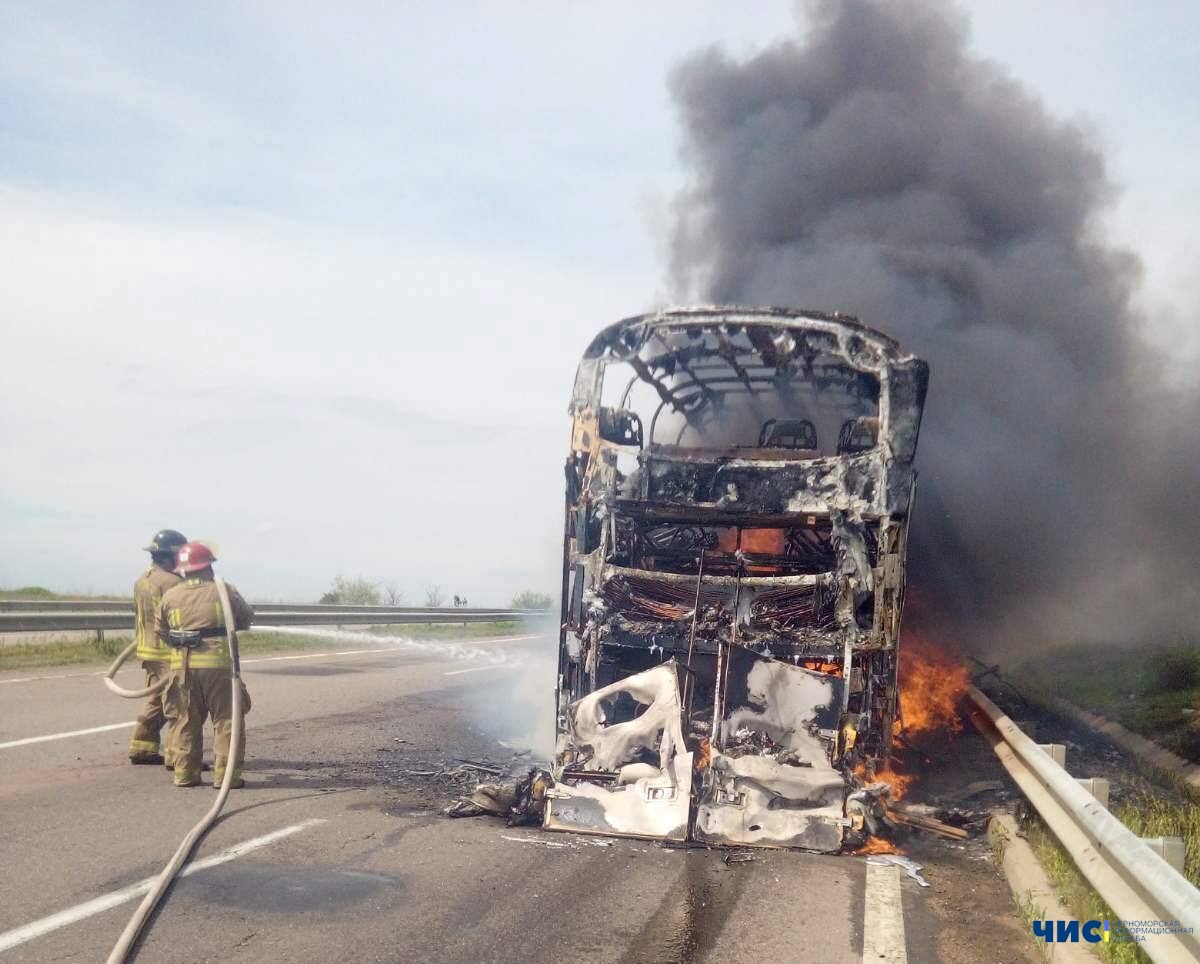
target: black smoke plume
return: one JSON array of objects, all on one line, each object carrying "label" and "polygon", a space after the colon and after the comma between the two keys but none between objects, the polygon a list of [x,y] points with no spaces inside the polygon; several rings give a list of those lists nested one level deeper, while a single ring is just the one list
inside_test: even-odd
[{"label": "black smoke plume", "polygon": [[1141,318],[1132,305],[1141,274],[1138,258],[1106,241],[1099,220],[1115,196],[1102,154],[1085,129],[1051,116],[1035,96],[1000,68],[969,53],[967,19],[955,6],[930,0],[844,0],[807,6],[807,33],[738,62],[714,48],[696,54],[675,69],[670,85],[683,122],[692,183],[679,199],[672,268],[676,292],[688,300],[841,309],[892,335],[932,364],[931,388],[921,440],[907,620],[948,629],[975,646],[1036,644],[1065,639],[1148,640],[1195,624],[1198,434],[1194,400],[1165,388],[1161,364],[1140,339]]}]

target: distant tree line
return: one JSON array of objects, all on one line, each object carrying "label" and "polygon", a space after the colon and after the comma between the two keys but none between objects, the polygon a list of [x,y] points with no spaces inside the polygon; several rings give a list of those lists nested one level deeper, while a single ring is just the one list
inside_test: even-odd
[{"label": "distant tree line", "polygon": [[[337,575],[330,587],[319,599],[319,603],[329,605],[381,605],[396,606],[402,604],[404,593],[395,582],[376,582],[361,576],[353,578]],[[550,609],[553,605],[552,595],[526,590],[514,596],[510,607],[516,609]],[[447,605],[447,596],[440,585],[434,584],[425,588],[423,605],[430,608],[438,608]],[[452,594],[453,606],[470,606],[466,595]]]},{"label": "distant tree line", "polygon": [[526,590],[514,596],[511,603],[511,609],[550,609],[553,605],[553,598],[548,594]]},{"label": "distant tree line", "polygon": [[[334,578],[331,588],[320,597],[319,603],[333,605],[382,605],[383,598],[380,586],[362,577],[349,578],[340,575]],[[396,603],[389,602],[389,606]]]}]

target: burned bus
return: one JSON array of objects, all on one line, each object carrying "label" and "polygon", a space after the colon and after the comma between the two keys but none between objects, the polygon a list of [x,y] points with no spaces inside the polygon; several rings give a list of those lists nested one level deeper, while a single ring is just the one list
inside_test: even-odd
[{"label": "burned bus", "polygon": [[571,403],[557,699],[557,746],[543,823],[550,829],[727,845],[784,847],[832,853],[859,844],[872,825],[871,803],[884,791],[874,778],[889,754],[896,713],[899,628],[904,596],[906,539],[915,478],[914,461],[928,376],[924,361],[902,353],[894,340],[845,315],[773,308],[702,307],[666,310],[619,321],[594,338],[578,369]]}]

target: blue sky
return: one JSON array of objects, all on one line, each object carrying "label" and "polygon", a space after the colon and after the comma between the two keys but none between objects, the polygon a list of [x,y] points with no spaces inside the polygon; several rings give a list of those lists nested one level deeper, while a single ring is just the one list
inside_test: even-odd
[{"label": "blue sky", "polygon": [[[414,602],[432,582],[481,602],[502,603],[519,588],[555,588],[568,393],[577,357],[596,330],[613,319],[671,301],[664,251],[674,195],[686,178],[665,79],[672,64],[712,42],[744,55],[796,32],[802,19],[788,2],[756,3],[752,16],[721,3],[100,4],[10,2],[0,8],[0,306],[6,349],[0,359],[0,585],[39,583],[70,591],[114,591],[132,581],[145,537],[164,524],[219,542],[228,574],[253,598],[312,599],[337,572],[398,582]],[[1007,65],[1063,117],[1088,119],[1123,190],[1107,229],[1143,256],[1155,337],[1194,336],[1200,152],[1200,9],[1188,4],[1041,3],[970,3],[976,51]],[[1190,378],[1192,354],[1175,374]]]}]

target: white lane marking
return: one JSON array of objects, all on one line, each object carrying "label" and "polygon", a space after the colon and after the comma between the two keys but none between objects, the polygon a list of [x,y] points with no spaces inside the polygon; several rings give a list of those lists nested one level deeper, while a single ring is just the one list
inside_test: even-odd
[{"label": "white lane marking", "polygon": [[443,675],[450,676],[489,670],[514,670],[518,668],[520,664],[498,664],[496,665],[483,666],[445,672]]},{"label": "white lane marking", "polygon": [[131,721],[60,733],[33,737],[0,743],[0,749],[4,749],[86,735],[135,726],[135,721]]},{"label": "white lane marking", "polygon": [[13,678],[0,680],[0,684],[17,683],[57,679],[79,678],[93,676],[102,676],[105,671],[98,671],[94,672],[82,673],[58,674]]},{"label": "white lane marking", "polygon": [[867,863],[864,907],[863,964],[908,964],[902,903],[900,869],[894,865],[884,866]]},{"label": "white lane marking", "polygon": [[[0,934],[0,952],[9,949],[142,896],[147,893],[157,880],[157,876],[146,878],[137,883]],[[231,861],[301,831],[326,822],[319,817],[307,820],[237,844],[215,855],[187,864],[179,874],[183,877]]]},{"label": "white lane marking", "polygon": [[[394,645],[384,645],[377,648],[278,656],[258,657],[242,659],[241,663],[246,664],[270,661],[306,659],[328,657],[338,657],[374,653],[388,653],[400,651],[402,647]],[[0,679],[0,685],[38,681],[103,676],[105,671],[44,675],[4,679]],[[486,638],[469,641],[475,644],[498,643],[543,638],[542,634],[524,635],[493,638]]]}]

